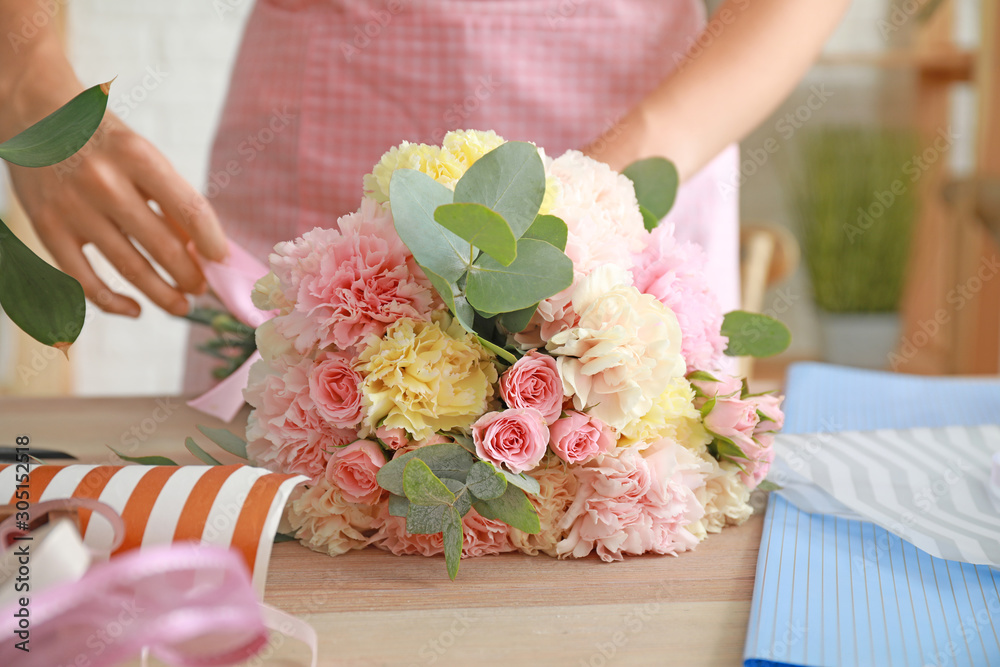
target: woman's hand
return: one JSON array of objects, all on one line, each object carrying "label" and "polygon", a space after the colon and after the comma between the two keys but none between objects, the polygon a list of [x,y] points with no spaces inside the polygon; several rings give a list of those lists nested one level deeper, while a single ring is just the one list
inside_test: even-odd
[{"label": "woman's hand", "polygon": [[[207,200],[179,175],[160,152],[109,112],[96,134],[80,152],[59,164],[43,168],[10,167],[13,185],[38,234],[61,268],[81,282],[87,298],[107,312],[136,317],[141,307],[132,299],[112,291],[97,275],[81,248],[92,243],[128,281],[132,283],[158,306],[175,315],[185,315],[189,309],[185,293],[196,294],[206,291],[205,279],[189,249],[189,241],[205,257],[221,261],[226,255],[226,239]],[[168,273],[172,282],[162,278],[136,246],[140,247]],[[149,206],[150,201],[157,203],[159,213]]]}]

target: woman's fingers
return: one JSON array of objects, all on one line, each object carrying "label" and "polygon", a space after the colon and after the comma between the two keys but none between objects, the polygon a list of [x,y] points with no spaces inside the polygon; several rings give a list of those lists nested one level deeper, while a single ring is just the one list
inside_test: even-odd
[{"label": "woman's fingers", "polygon": [[157,202],[165,216],[178,224],[190,238],[201,255],[211,260],[222,261],[228,253],[227,239],[215,214],[207,199],[177,173],[171,164],[146,141],[136,136],[136,141],[126,149],[132,154],[136,168],[134,175],[137,187],[146,197]]},{"label": "woman's fingers", "polygon": [[120,197],[114,205],[110,214],[116,225],[130,236],[162,267],[169,273],[180,291],[195,294],[203,293],[206,289],[205,279],[200,269],[185,247],[187,239],[179,237],[172,224],[154,212],[148,205],[145,199],[128,184],[122,184]]},{"label": "woman's fingers", "polygon": [[181,291],[170,285],[160,276],[149,262],[132,243],[127,236],[110,221],[106,220],[91,220],[88,226],[91,235],[90,240],[124,278],[134,285],[159,307],[174,315],[185,315],[189,309],[187,299]]},{"label": "woman's fingers", "polygon": [[84,254],[80,243],[68,235],[59,235],[46,244],[56,262],[65,272],[74,277],[80,282],[86,298],[106,312],[137,318],[141,311],[139,304],[131,298],[113,292],[97,275]]}]

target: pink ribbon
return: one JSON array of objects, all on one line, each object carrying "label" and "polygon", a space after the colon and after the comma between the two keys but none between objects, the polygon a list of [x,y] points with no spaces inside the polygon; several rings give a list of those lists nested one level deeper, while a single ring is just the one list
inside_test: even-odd
[{"label": "pink ribbon", "polygon": [[[234,664],[254,656],[266,645],[268,636],[245,565],[236,552],[194,543],[182,543],[134,551],[92,568],[81,580],[32,594],[25,608],[16,603],[0,611],[0,664],[27,667],[48,667],[85,662],[94,667],[111,666],[138,654],[146,646],[160,660],[183,667],[206,667]],[[27,628],[16,614],[27,608]],[[27,640],[28,652],[18,648],[18,642]]]},{"label": "pink ribbon", "polygon": [[[268,273],[268,267],[235,243],[229,240],[229,255],[223,263],[201,259],[202,270],[211,289],[231,314],[242,323],[255,328],[275,315],[278,311],[262,311],[253,304],[251,297],[255,282]],[[235,372],[204,394],[188,402],[188,406],[229,423],[233,420],[244,404],[242,390],[246,387],[250,368],[261,356],[255,351]]]}]

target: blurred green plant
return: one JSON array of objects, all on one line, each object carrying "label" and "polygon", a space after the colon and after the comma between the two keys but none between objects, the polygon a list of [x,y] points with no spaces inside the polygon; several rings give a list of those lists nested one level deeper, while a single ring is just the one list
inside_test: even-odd
[{"label": "blurred green plant", "polygon": [[789,177],[791,206],[798,220],[803,244],[803,254],[811,279],[817,306],[829,312],[891,312],[897,309],[903,288],[911,238],[917,210],[917,183],[922,173],[919,162],[913,160],[918,150],[915,135],[910,131],[853,127],[831,127],[801,135],[797,143],[798,153]]},{"label": "blurred green plant", "polygon": [[[46,263],[14,235],[0,219],[0,307],[20,329],[39,342],[66,351],[82,330],[85,314],[84,292],[78,281]],[[15,136],[0,144],[0,159],[22,166],[35,168],[52,165],[68,158],[81,149],[97,130],[105,114],[110,83],[95,86],[79,94],[64,106]]]}]

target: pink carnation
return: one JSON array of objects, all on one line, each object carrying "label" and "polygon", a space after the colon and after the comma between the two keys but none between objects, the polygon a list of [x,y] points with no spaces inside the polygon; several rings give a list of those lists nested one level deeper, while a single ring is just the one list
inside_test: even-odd
[{"label": "pink carnation", "polygon": [[500,388],[503,399],[510,408],[534,408],[540,412],[548,425],[554,422],[560,416],[563,399],[563,384],[558,372],[555,358],[532,350],[507,370],[500,378]]},{"label": "pink carnation", "polygon": [[[397,555],[412,555],[435,556],[443,553],[443,538],[441,533],[433,534],[411,534],[406,531],[406,519],[402,517],[391,517],[386,511],[383,516],[384,524],[372,540],[373,545]],[[509,539],[511,527],[499,521],[483,518],[475,509],[471,509],[463,518],[464,535],[462,557],[476,557],[514,551]]]},{"label": "pink carnation", "polygon": [[374,504],[381,495],[381,489],[376,480],[376,475],[385,462],[385,457],[381,448],[378,444],[369,440],[359,440],[349,445],[335,450],[331,456],[326,469],[326,479],[341,490],[343,497],[350,503]]},{"label": "pink carnation", "polygon": [[337,427],[322,417],[310,395],[309,378],[313,363],[309,358],[291,364],[286,356],[269,363],[261,360],[252,367],[248,386],[244,391],[244,397],[254,409],[250,415],[247,428],[248,454],[256,464],[277,472],[303,474],[315,481],[323,476],[329,459],[329,451],[357,439],[355,430]]},{"label": "pink carnation", "polygon": [[616,456],[601,456],[590,463],[573,469],[580,483],[574,501],[559,524],[570,532],[556,547],[560,557],[583,557],[594,551],[605,561],[621,560],[624,554],[638,555],[643,553],[676,554],[693,548],[699,542],[685,527],[703,517],[704,510],[695,493],[704,484],[703,466],[694,454],[673,441],[663,440],[651,445],[648,459],[631,447]]},{"label": "pink carnation", "polygon": [[281,282],[285,298],[295,306],[290,313],[278,317],[275,326],[277,332],[294,341],[295,349],[304,354],[315,348],[325,349],[333,345],[342,350],[349,350],[372,334],[381,336],[388,325],[403,317],[425,320],[439,304],[430,284],[397,234],[389,210],[369,199],[364,199],[360,210],[337,220],[339,229],[314,229],[292,242],[279,243],[270,258],[272,270]]},{"label": "pink carnation", "polygon": [[471,426],[477,454],[481,459],[503,467],[515,473],[526,471],[536,466],[544,455],[549,438],[549,431],[541,413],[533,408],[512,408],[505,411],[486,413]]},{"label": "pink carnation", "polygon": [[540,302],[527,327],[521,332],[517,333],[513,336],[522,349],[543,347],[553,336],[577,325],[579,317],[572,307],[572,296],[582,274],[577,273],[577,278],[570,287]]},{"label": "pink carnation", "polygon": [[310,395],[320,415],[336,426],[344,428],[356,427],[363,417],[363,410],[359,388],[362,378],[352,367],[352,359],[342,354],[324,354],[317,358],[310,372],[309,379]]},{"label": "pink carnation", "polygon": [[559,419],[550,425],[550,447],[564,461],[571,463],[585,462],[600,454],[612,451],[615,446],[615,438],[612,429],[599,419],[577,411],[569,411],[566,417]]},{"label": "pink carnation", "polygon": [[634,284],[641,291],[654,296],[676,314],[682,333],[682,353],[690,371],[696,369],[717,369],[724,365],[723,355],[728,339],[720,334],[723,314],[716,296],[711,290],[705,270],[706,258],[701,248],[693,243],[676,241],[672,225],[661,224],[649,236],[649,243],[645,250],[634,257],[635,264],[633,268]]}]

